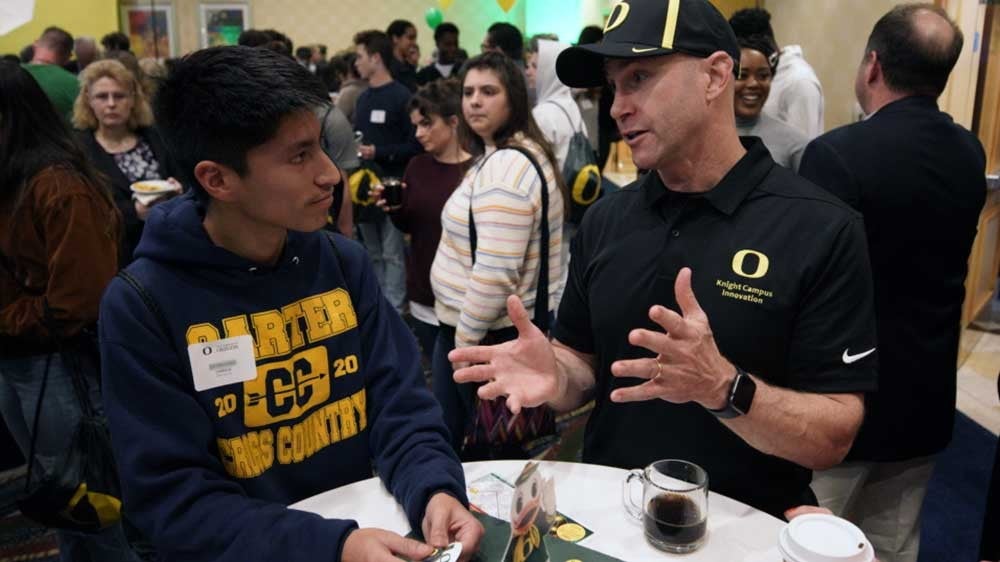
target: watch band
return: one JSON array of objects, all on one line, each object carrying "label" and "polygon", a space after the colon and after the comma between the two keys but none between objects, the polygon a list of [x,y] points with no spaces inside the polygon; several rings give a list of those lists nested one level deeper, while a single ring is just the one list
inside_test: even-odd
[{"label": "watch band", "polygon": [[752,403],[756,388],[756,384],[746,371],[736,365],[736,375],[729,390],[726,404],[721,410],[706,408],[717,417],[723,419],[729,419],[738,417],[749,413]]}]

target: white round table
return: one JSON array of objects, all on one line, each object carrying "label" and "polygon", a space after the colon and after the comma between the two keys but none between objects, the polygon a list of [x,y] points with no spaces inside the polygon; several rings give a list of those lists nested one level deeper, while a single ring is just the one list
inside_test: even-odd
[{"label": "white round table", "polygon": [[[628,562],[676,558],[688,561],[737,562],[782,562],[776,546],[779,533],[785,523],[768,514],[716,493],[709,493],[709,534],[706,543],[693,554],[674,555],[654,549],[645,540],[641,524],[626,513],[622,504],[622,483],[629,472],[616,468],[578,463],[542,462],[540,467],[545,475],[553,477],[555,481],[557,509],[594,532],[578,544]],[[361,527],[384,528],[404,535],[411,531],[404,512],[376,477],[319,494],[290,506],[295,509],[316,513],[326,518],[355,519]],[[492,473],[512,483],[525,465],[523,460],[464,463],[466,482]]]}]

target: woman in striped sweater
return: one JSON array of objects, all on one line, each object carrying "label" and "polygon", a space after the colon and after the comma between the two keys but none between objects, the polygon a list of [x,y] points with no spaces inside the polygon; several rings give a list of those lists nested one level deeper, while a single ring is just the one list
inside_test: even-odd
[{"label": "woman in striped sweater", "polygon": [[[554,154],[531,116],[523,72],[503,54],[487,53],[470,59],[462,70],[462,115],[460,126],[476,159],[462,182],[448,200],[442,213],[443,232],[431,270],[431,281],[436,300],[435,311],[441,325],[432,363],[434,392],[441,403],[456,451],[461,452],[464,437],[475,412],[475,385],[458,385],[452,380],[453,368],[446,355],[454,348],[511,340],[517,336],[506,310],[506,298],[512,294],[520,297],[531,316],[537,306],[543,307],[536,318],[545,317],[555,308],[561,276],[560,250],[564,212],[564,185],[557,169]],[[541,272],[544,287],[548,290],[544,302],[536,303]]]}]

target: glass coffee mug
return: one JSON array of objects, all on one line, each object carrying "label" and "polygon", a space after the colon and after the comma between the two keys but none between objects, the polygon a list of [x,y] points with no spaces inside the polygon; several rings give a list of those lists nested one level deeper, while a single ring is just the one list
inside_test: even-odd
[{"label": "glass coffee mug", "polygon": [[400,179],[396,177],[382,177],[383,197],[388,207],[393,208],[400,206],[402,203],[402,183]]},{"label": "glass coffee mug", "polygon": [[[643,525],[647,541],[656,548],[673,553],[687,553],[698,549],[705,541],[707,533],[708,495],[708,476],[704,469],[693,463],[681,460],[659,460],[640,470],[631,470],[623,485],[623,501],[626,511]],[[634,503],[632,491],[636,481],[642,482],[642,506]]]}]

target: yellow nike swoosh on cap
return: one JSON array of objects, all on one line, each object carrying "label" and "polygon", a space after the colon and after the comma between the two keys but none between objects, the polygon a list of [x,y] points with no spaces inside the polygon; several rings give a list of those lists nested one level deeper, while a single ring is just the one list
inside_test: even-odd
[{"label": "yellow nike swoosh on cap", "polygon": [[644,48],[640,48],[632,47],[631,49],[633,53],[643,53],[659,49],[659,47]]}]

